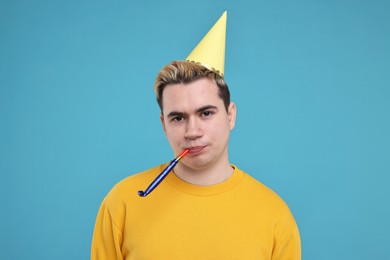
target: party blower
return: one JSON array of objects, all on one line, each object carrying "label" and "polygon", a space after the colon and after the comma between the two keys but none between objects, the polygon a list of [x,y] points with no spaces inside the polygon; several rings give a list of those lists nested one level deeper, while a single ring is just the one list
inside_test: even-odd
[{"label": "party blower", "polygon": [[169,163],[169,164],[156,178],[147,188],[145,191],[138,191],[138,195],[141,197],[145,197],[155,189],[162,181],[173,169],[177,164],[184,156],[188,154],[189,150],[187,149],[186,149],[177,157]]}]

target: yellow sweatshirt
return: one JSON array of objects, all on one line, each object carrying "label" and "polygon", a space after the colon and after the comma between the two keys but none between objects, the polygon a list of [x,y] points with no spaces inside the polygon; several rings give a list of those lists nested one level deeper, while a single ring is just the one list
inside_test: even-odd
[{"label": "yellow sweatshirt", "polygon": [[206,260],[226,260],[230,259],[245,260],[301,260],[301,252],[299,232],[294,219],[287,206],[278,195],[250,176],[236,167],[232,176],[226,181],[220,184],[209,186],[198,186],[187,183],[178,178],[174,173],[170,173],[164,181],[150,194],[146,197],[138,197],[137,190],[144,190],[157,175],[164,169],[166,165],[162,165],[129,177],[121,181],[111,190],[102,203],[97,218],[92,242],[91,255],[91,260],[113,260],[118,259],[135,260]]}]

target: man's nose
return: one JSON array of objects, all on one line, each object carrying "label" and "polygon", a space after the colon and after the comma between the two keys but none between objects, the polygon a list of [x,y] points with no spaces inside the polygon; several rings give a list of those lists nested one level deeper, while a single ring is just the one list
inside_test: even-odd
[{"label": "man's nose", "polygon": [[185,137],[185,138],[190,139],[195,139],[200,137],[204,134],[203,133],[201,126],[201,122],[199,122],[199,119],[192,117],[188,119],[186,128]]}]

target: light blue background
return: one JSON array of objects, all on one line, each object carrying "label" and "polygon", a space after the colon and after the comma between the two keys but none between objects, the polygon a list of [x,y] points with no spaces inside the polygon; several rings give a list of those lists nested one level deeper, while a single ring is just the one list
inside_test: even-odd
[{"label": "light blue background", "polygon": [[1,1],[0,5],[0,170],[1,176],[0,259],[88,259],[95,217],[103,197],[115,183],[129,175],[172,159],[172,153],[159,124],[159,111],[154,97],[153,86],[155,75],[162,66],[175,59],[184,59],[224,11],[228,10],[228,21],[225,75],[238,109],[238,119],[230,144],[230,160],[276,191],[289,205],[295,216],[301,233],[304,260],[367,259],[390,259],[390,193],[389,189],[390,127],[389,119],[390,105],[390,1],[323,0],[273,1],[66,1]]}]

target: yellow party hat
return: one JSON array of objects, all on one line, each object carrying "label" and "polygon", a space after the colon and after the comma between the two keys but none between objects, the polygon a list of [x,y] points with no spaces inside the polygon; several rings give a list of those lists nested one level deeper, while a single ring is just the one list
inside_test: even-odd
[{"label": "yellow party hat", "polygon": [[222,76],[224,75],[225,48],[226,34],[226,28],[227,12],[225,11],[219,19],[193,50],[186,59],[186,60],[195,62],[199,63],[208,68],[217,72]]}]

